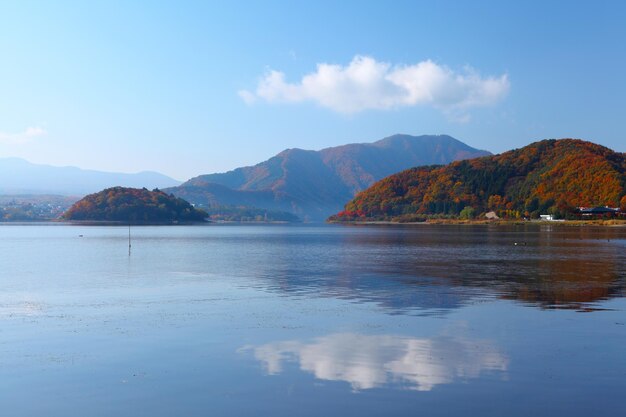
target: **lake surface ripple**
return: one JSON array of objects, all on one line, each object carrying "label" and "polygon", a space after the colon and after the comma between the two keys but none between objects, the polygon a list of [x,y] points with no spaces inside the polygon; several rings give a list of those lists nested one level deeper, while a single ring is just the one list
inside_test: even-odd
[{"label": "lake surface ripple", "polygon": [[626,228],[542,226],[458,226],[222,225],[131,228],[132,248],[128,254],[128,228],[39,224],[0,224],[0,411],[6,416],[388,416],[451,416],[626,416],[626,289]]}]

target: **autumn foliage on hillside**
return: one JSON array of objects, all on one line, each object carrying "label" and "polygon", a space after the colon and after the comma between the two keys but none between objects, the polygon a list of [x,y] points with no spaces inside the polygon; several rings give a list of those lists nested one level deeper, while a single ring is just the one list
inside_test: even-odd
[{"label": "autumn foliage on hillside", "polygon": [[444,166],[432,166],[409,169],[383,179],[357,195],[345,206],[345,210],[330,218],[333,220],[357,220],[362,219],[381,220],[400,219],[414,216],[439,214],[452,216],[475,215],[493,210],[500,216],[509,218],[534,217],[545,213],[568,216],[581,206],[588,207],[599,206],[626,207],[626,157],[605,147],[586,141],[570,139],[540,141],[522,148],[496,155],[455,162]]},{"label": "autumn foliage on hillside", "polygon": [[146,189],[140,189],[120,187],[113,187],[94,194],[90,194],[74,204],[61,216],[67,220],[111,221],[137,223],[166,223],[203,221],[208,215],[204,212],[196,209],[184,200],[165,193],[157,189],[150,191]]}]

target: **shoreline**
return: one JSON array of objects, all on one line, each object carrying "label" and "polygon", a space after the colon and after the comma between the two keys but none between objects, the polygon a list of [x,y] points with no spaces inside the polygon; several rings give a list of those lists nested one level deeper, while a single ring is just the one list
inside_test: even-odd
[{"label": "shoreline", "polygon": [[543,226],[547,225],[554,226],[580,227],[585,226],[620,227],[626,227],[626,220],[562,220],[554,221],[533,220],[529,221],[511,220],[471,220],[449,219],[433,219],[420,222],[403,222],[388,220],[382,221],[330,221],[326,223],[331,224],[362,225],[460,225],[472,226],[477,225],[506,226],[524,226],[528,225],[537,226]]},{"label": "shoreline", "polygon": [[45,223],[51,223],[73,225],[98,226],[176,226],[199,225],[207,225],[212,223],[209,221],[177,222],[138,222],[134,221],[130,222],[106,220],[54,220],[42,221]]},{"label": "shoreline", "polygon": [[[534,220],[530,221],[510,220],[471,220],[449,219],[432,219],[419,222],[402,222],[389,220],[351,221],[302,222],[283,222],[279,221],[267,222],[206,221],[202,222],[131,222],[130,226],[163,226],[226,225],[307,225],[315,224],[324,225],[381,225],[405,225],[409,226],[430,225],[483,226],[553,226],[576,227],[590,226],[611,227],[626,227],[626,220],[566,220],[550,221]],[[129,226],[129,222],[112,221],[74,220],[67,220],[48,219],[40,220],[0,221],[0,225],[33,224],[100,226]]]},{"label": "shoreline", "polygon": [[190,222],[130,222],[118,221],[96,220],[71,220],[49,219],[38,219],[36,220],[22,220],[0,221],[0,225],[5,224],[43,224],[66,225],[71,225],[78,226],[78,225],[91,226],[177,226],[212,225],[212,226],[221,225],[236,225],[240,224],[247,225],[276,225],[307,224],[302,222],[272,221],[246,221],[242,222],[238,221],[222,221],[210,220]]}]

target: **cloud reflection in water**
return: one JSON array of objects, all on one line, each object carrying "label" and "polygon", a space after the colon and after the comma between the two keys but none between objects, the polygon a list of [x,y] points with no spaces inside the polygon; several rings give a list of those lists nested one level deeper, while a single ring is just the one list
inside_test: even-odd
[{"label": "cloud reflection in water", "polygon": [[255,347],[247,347],[264,366],[269,375],[281,373],[286,362],[297,362],[301,370],[311,373],[317,378],[323,380],[348,382],[355,391],[374,388],[393,383],[407,384],[411,390],[430,391],[436,386],[470,378],[478,378],[483,371],[495,371],[506,372],[509,359],[488,341],[471,339],[456,336],[442,335],[431,338],[414,338],[390,335],[367,335],[352,333],[337,333],[314,339],[310,344],[297,341],[286,341],[271,343]]}]

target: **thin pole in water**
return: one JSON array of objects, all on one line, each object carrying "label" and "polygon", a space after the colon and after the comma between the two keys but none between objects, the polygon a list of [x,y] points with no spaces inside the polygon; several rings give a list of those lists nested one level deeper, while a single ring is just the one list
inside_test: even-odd
[{"label": "thin pole in water", "polygon": [[131,226],[129,223],[128,228],[128,254],[130,257],[131,253],[131,232],[130,230]]}]

